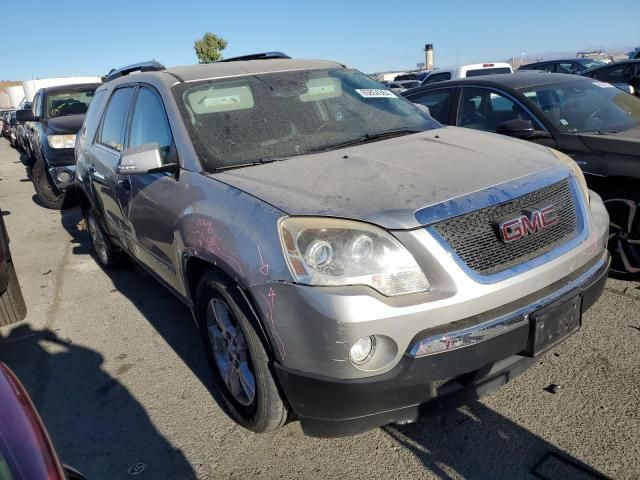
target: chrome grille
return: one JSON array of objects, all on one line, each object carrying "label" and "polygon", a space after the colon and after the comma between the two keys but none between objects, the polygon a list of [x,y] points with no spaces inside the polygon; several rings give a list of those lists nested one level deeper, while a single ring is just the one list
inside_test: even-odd
[{"label": "chrome grille", "polygon": [[[576,237],[578,233],[578,225],[576,207],[568,179],[506,202],[472,212],[434,224],[433,228],[453,249],[466,265],[479,274],[486,275],[497,273],[540,256]],[[542,208],[554,204],[558,220],[555,225],[508,243],[503,242],[498,231],[498,224],[506,219],[516,217],[530,210]]]}]

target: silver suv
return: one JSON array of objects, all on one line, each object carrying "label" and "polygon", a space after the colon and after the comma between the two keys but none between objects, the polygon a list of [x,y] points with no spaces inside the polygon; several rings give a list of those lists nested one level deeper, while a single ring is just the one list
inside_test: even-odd
[{"label": "silver suv", "polygon": [[469,400],[500,386],[535,362],[535,358],[579,329],[583,312],[601,296],[608,268],[608,216],[600,198],[587,189],[581,170],[568,156],[545,147],[482,132],[442,126],[401,97],[354,69],[333,62],[288,59],[281,55],[265,54],[212,64],[171,68],[142,64],[115,71],[96,92],[76,143],[77,183],[83,195],[82,206],[97,259],[105,269],[120,264],[123,256],[132,257],[189,306],[197,322],[226,411],[236,422],[256,432],[270,431],[297,417],[308,435],[331,436],[354,434],[387,423],[413,421],[424,411]]}]

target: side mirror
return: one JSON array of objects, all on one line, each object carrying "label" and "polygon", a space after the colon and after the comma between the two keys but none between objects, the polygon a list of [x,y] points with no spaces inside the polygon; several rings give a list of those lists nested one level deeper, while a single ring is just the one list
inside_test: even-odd
[{"label": "side mirror", "polygon": [[172,171],[178,168],[178,163],[165,163],[165,158],[164,149],[160,147],[158,143],[149,143],[127,150],[122,153],[119,163],[116,169],[116,173],[123,175],[139,175],[163,171]]},{"label": "side mirror", "polygon": [[16,119],[18,123],[21,123],[33,121],[38,121],[37,117],[34,116],[32,110],[28,110],[24,109],[26,110],[20,110],[16,111]]},{"label": "side mirror", "polygon": [[127,150],[122,153],[119,163],[117,167],[116,173],[124,175],[137,175],[149,173],[150,171],[163,167],[163,162],[159,144],[155,143],[149,143]]},{"label": "side mirror", "polygon": [[526,120],[518,119],[515,119],[504,122],[496,127],[496,132],[502,134],[519,138],[529,138],[534,134],[535,130],[531,122]]},{"label": "side mirror", "polygon": [[429,107],[419,103],[414,103],[415,106],[424,113],[429,116],[431,116],[430,113]]}]

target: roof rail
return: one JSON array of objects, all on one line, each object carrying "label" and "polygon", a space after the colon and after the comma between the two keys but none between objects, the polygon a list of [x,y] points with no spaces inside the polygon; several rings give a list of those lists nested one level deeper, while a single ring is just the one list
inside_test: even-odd
[{"label": "roof rail", "polygon": [[241,56],[233,57],[225,59],[219,60],[219,62],[223,62],[246,61],[251,60],[274,59],[290,59],[291,57],[281,52],[275,51],[267,52],[252,54]]},{"label": "roof rail", "polygon": [[105,81],[107,82],[134,72],[140,72],[159,71],[167,69],[163,65],[153,59],[152,61],[148,61],[130,65],[119,69],[112,69],[106,76]]}]

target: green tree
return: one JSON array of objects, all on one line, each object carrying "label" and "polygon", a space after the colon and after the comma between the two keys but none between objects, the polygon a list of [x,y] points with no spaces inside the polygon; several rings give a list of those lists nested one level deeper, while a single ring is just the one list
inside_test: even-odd
[{"label": "green tree", "polygon": [[200,64],[215,62],[223,58],[221,53],[227,46],[227,41],[224,39],[212,33],[208,32],[201,38],[194,41],[194,48]]}]

